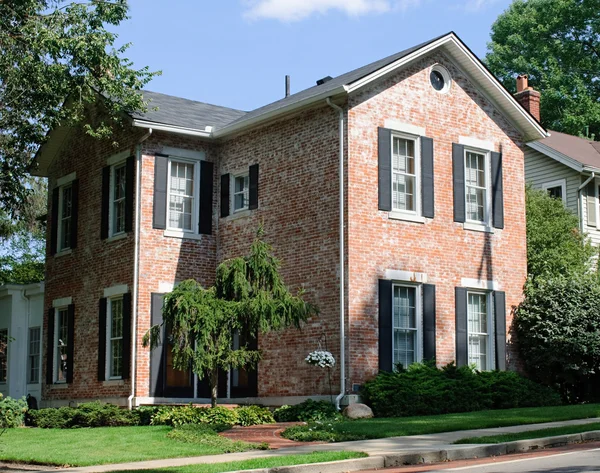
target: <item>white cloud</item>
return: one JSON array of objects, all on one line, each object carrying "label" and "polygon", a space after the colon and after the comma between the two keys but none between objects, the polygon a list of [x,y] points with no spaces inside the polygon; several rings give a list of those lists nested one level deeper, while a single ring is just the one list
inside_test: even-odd
[{"label": "white cloud", "polygon": [[477,12],[483,9],[492,4],[496,3],[499,0],[467,0],[464,6],[464,10],[470,12]]},{"label": "white cloud", "polygon": [[374,13],[380,13],[395,9],[405,10],[419,5],[422,0],[246,0],[248,7],[244,16],[249,19],[273,19],[287,22],[300,21],[314,14],[325,14],[332,10],[340,11],[353,17]]}]

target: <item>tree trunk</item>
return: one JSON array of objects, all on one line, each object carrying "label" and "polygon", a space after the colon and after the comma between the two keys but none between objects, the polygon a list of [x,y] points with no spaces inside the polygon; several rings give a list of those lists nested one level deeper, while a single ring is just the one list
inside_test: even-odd
[{"label": "tree trunk", "polygon": [[218,369],[214,369],[211,373],[210,376],[211,398],[211,407],[213,408],[217,406],[218,384]]}]

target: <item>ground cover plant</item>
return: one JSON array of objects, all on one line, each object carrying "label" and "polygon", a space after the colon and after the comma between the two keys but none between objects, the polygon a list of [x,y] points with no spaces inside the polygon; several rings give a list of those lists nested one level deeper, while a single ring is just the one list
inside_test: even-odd
[{"label": "ground cover plant", "polygon": [[600,423],[597,422],[580,425],[574,425],[528,431],[516,433],[512,433],[489,436],[462,438],[454,443],[458,444],[482,444],[501,443],[522,440],[533,439],[556,436],[574,434],[596,430],[600,430]]},{"label": "ground cover plant", "polygon": [[579,405],[491,410],[441,415],[350,420],[333,420],[312,422],[304,426],[296,426],[286,429],[282,435],[286,438],[299,441],[328,441],[332,442],[367,439],[383,438],[397,436],[418,435],[483,428],[489,428],[596,417],[600,417],[600,404],[584,404]]}]

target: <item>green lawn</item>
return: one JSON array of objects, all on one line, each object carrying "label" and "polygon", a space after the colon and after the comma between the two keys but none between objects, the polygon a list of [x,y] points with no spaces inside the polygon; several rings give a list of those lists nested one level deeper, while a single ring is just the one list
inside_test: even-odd
[{"label": "green lawn", "polygon": [[314,452],[309,454],[303,454],[260,458],[242,461],[210,464],[201,464],[177,467],[172,467],[160,469],[142,470],[143,473],[152,473],[156,472],[167,473],[217,473],[233,471],[296,465],[334,461],[367,457],[366,453],[352,452]]},{"label": "green lawn", "polygon": [[419,435],[482,428],[488,428],[586,418],[600,417],[600,404],[578,405],[482,411],[434,416],[428,416],[397,418],[381,418],[334,422],[295,427],[286,430],[284,436],[288,438],[303,441],[319,440],[330,441],[338,441],[381,438],[396,436]]},{"label": "green lawn", "polygon": [[568,426],[536,430],[524,432],[481,437],[474,437],[461,439],[455,442],[457,444],[481,444],[502,443],[520,440],[533,439],[556,436],[574,434],[596,430],[600,430],[600,423],[588,423],[590,424]]},{"label": "green lawn", "polygon": [[68,429],[51,429],[23,428],[7,429],[0,439],[0,460],[43,464],[85,466],[101,464],[215,454],[252,448],[249,443],[247,448],[239,448],[241,444],[219,437],[210,444],[187,443],[166,437],[172,429],[167,426],[144,426],[142,427],[115,427]]}]

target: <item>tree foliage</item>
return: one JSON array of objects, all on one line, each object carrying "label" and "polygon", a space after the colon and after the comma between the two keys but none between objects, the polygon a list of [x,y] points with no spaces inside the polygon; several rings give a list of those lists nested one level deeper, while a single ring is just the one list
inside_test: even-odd
[{"label": "tree foliage", "polygon": [[[127,18],[128,8],[126,0],[94,0],[75,2],[60,0],[0,0],[0,208],[11,217],[27,195],[28,189],[22,182],[34,152],[44,140],[48,130],[60,124],[65,125],[83,124],[90,136],[108,138],[121,121],[125,112],[144,111],[146,105],[138,91],[155,75],[146,68],[135,70],[131,62],[122,56],[128,46],[115,47],[117,35],[110,30]],[[82,122],[85,107],[98,99],[100,93],[103,97],[107,119],[93,126]]]},{"label": "tree foliage", "polygon": [[[255,367],[261,357],[260,351],[250,347],[249,340],[257,338],[259,334],[292,326],[298,327],[312,315],[317,313],[317,308],[304,300],[302,291],[295,295],[291,294],[279,275],[280,263],[271,253],[271,246],[262,240],[262,230],[259,230],[249,255],[228,260],[218,265],[215,287],[204,288],[194,280],[183,281],[170,293],[165,296],[163,308],[163,324],[152,326],[144,338],[144,345],[154,348],[159,344],[161,333],[165,326],[169,328],[174,368],[183,370],[189,367],[201,378],[207,376],[211,387],[211,406],[216,406],[219,370],[224,370]],[[233,337],[236,332],[245,334],[246,343],[237,349],[233,349]]]},{"label": "tree foliage", "polygon": [[545,191],[533,189],[529,187],[526,190],[526,220],[528,273],[533,277],[547,277],[551,276],[584,274],[590,271],[593,263],[592,258],[596,251],[589,241],[578,229],[579,218],[565,207],[562,200],[552,198]]},{"label": "tree foliage", "polygon": [[600,0],[514,0],[507,10],[499,16],[493,25],[486,61],[489,68],[508,90],[515,92],[515,75],[528,73],[530,85],[541,92],[541,120],[543,125],[551,129],[577,135],[583,134],[588,126],[591,133],[600,136],[600,14]]}]

